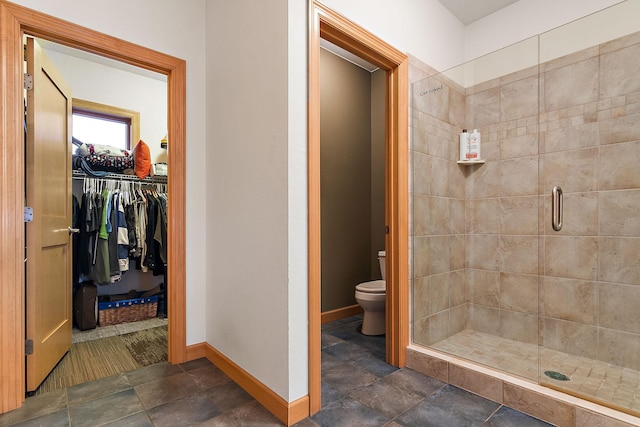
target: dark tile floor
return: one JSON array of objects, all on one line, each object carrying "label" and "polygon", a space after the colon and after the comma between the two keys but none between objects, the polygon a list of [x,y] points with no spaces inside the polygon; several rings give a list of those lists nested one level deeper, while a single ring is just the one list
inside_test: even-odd
[{"label": "dark tile floor", "polygon": [[[322,335],[322,411],[296,424],[297,427],[378,426],[449,426],[520,427],[550,425],[532,417],[408,369],[398,369],[384,363],[384,337],[365,337],[358,330],[363,318],[355,316],[324,325]],[[58,391],[51,392],[28,398],[22,408],[0,416],[0,426],[181,426],[282,426],[279,421],[205,358],[179,365],[158,364]]]}]

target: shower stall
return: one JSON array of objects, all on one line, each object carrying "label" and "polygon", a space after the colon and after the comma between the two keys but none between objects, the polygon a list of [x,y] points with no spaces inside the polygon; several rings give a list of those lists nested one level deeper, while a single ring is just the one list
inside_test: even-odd
[{"label": "shower stall", "polygon": [[[412,344],[490,368],[512,376],[640,417],[640,18],[640,0],[629,0],[446,71],[429,74],[411,84],[411,186]],[[459,133],[476,128],[481,134],[481,160],[459,161]]]}]

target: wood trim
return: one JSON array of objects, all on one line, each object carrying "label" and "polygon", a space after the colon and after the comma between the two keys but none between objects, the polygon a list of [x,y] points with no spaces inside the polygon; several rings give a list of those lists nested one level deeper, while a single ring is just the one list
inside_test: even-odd
[{"label": "wood trim", "polygon": [[289,403],[266,386],[230,359],[209,344],[204,342],[205,350],[205,354],[208,360],[221,370],[237,384],[253,397],[282,422],[286,425],[290,426],[303,419],[309,416],[309,396],[305,396],[293,402]]},{"label": "wood trim", "polygon": [[0,0],[0,82],[3,89],[0,105],[0,177],[3,183],[3,190],[0,194],[0,361],[0,411],[5,412],[18,408],[24,400],[25,390],[24,351],[24,256],[23,252],[24,244],[23,204],[24,196],[23,116],[22,87],[23,82],[22,59],[23,55],[22,38],[24,33],[59,43],[164,74],[168,76],[168,137],[171,142],[168,160],[169,211],[168,236],[169,241],[168,264],[169,363],[181,363],[186,361],[186,243],[185,239],[186,139],[186,64],[184,60],[154,51],[6,1]]},{"label": "wood trim", "polygon": [[73,98],[72,103],[73,107],[102,113],[118,117],[122,117],[130,119],[131,123],[131,139],[129,149],[131,151],[140,139],[140,113],[136,111],[126,109],[76,98]]},{"label": "wood trim", "polygon": [[201,343],[195,344],[187,346],[186,351],[186,362],[206,357],[206,350],[205,343],[203,342]]},{"label": "wood trim", "polygon": [[387,258],[387,279],[392,285],[387,287],[386,346],[387,362],[398,367],[404,367],[406,363],[406,348],[409,343],[409,324],[408,307],[409,303],[408,250],[409,243],[408,230],[408,89],[408,59],[406,58],[388,73],[388,107],[387,112],[391,117],[387,118],[388,127],[387,162],[387,193],[388,197],[386,214],[389,231],[386,244],[391,253],[391,259]]},{"label": "wood trim", "polygon": [[355,315],[359,314],[363,312],[362,308],[357,304],[353,305],[328,311],[321,313],[321,323],[323,324]]},{"label": "wood trim", "polygon": [[0,384],[0,412],[4,413],[19,407],[25,399],[25,372],[24,339],[25,335],[24,250],[24,227],[22,207],[24,203],[24,159],[22,123],[24,119],[22,108],[18,110],[18,105],[22,106],[22,38],[19,24],[9,11],[4,3],[0,3],[0,84],[3,90],[0,105],[0,179],[4,186],[0,194]]},{"label": "wood trim", "polygon": [[407,56],[372,34],[318,2],[314,0],[310,9],[309,62],[308,149],[308,193],[309,227],[308,232],[309,298],[309,380],[310,414],[319,411],[321,407],[320,334],[321,254],[320,239],[320,125],[319,40],[323,38],[361,57],[387,71],[387,135],[386,220],[390,230],[386,238],[387,262],[387,323],[386,327],[387,347],[387,362],[398,367],[405,366],[409,327],[408,314],[408,101],[408,61]]},{"label": "wood trim", "polygon": [[308,91],[308,143],[307,166],[308,172],[308,273],[308,372],[309,407],[310,415],[318,412],[321,408],[321,256],[320,161],[320,78],[319,74],[320,58],[320,11],[316,6],[314,1],[314,7],[310,8],[309,62]]}]

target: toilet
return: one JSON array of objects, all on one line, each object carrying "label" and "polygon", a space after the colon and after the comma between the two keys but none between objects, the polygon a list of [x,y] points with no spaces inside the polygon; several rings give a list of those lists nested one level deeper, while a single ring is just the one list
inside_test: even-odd
[{"label": "toilet", "polygon": [[[375,280],[361,283],[356,286],[355,295],[356,300],[364,312],[362,327],[362,334],[367,335],[384,335],[386,330],[385,311],[386,289],[386,280]],[[378,251],[378,258],[382,277],[386,279],[385,259],[386,255],[385,251]]]}]

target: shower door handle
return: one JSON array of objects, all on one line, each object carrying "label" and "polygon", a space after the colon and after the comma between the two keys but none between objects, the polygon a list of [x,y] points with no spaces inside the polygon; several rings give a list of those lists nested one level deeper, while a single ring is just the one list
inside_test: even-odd
[{"label": "shower door handle", "polygon": [[552,226],[555,231],[560,231],[562,227],[563,213],[563,193],[561,187],[555,186],[552,191]]}]

